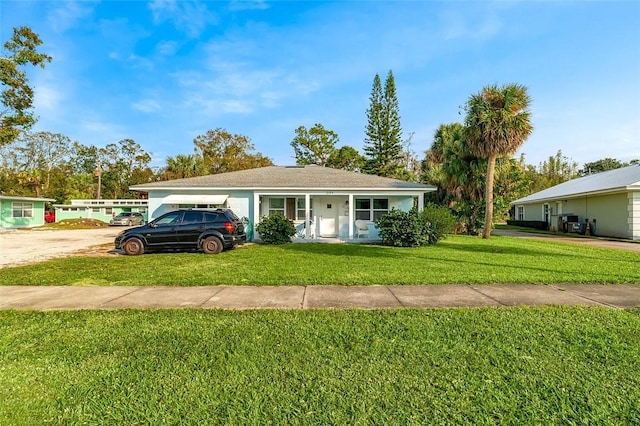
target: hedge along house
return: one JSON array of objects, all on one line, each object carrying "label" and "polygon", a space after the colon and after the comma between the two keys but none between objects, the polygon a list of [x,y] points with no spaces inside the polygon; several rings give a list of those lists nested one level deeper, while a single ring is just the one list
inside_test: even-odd
[{"label": "hedge along house", "polygon": [[617,169],[586,176],[566,182],[522,198],[511,203],[515,208],[515,220],[525,220],[544,221],[552,228],[567,232],[575,231],[588,220],[594,235],[640,240],[640,165],[633,165]]},{"label": "hedge along house", "polygon": [[123,212],[141,212],[147,221],[147,200],[143,199],[85,199],[83,200],[71,200],[71,204],[54,204],[56,222],[67,219],[72,219],[87,218],[99,220],[108,223],[115,216]]},{"label": "hedge along house", "polygon": [[20,228],[40,226],[44,224],[45,203],[55,201],[54,199],[8,196],[0,195],[0,228]]},{"label": "hedge along house", "polygon": [[[224,207],[232,209],[238,216],[248,220],[248,240],[259,238],[253,231],[261,217],[280,213],[292,220],[299,230],[299,236],[305,238],[325,237],[347,239],[359,237],[377,238],[377,231],[372,225],[374,220],[392,209],[409,210],[415,206],[422,208],[425,193],[436,190],[433,186],[318,166],[270,166],[261,168],[131,186],[131,190],[148,192],[149,221],[167,212],[181,208],[207,208]],[[356,230],[356,220],[364,220],[368,225],[365,234]]]}]

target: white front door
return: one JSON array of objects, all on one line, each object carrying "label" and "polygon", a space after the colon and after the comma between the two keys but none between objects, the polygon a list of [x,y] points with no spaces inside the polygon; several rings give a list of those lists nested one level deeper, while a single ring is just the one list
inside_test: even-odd
[{"label": "white front door", "polygon": [[337,237],[337,226],[339,210],[339,199],[329,198],[318,198],[314,200],[314,209],[319,222],[319,237]]}]

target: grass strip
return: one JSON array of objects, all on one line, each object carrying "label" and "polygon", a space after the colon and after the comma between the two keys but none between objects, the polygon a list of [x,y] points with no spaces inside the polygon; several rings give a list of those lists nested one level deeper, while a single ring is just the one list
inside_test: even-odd
[{"label": "grass strip", "polygon": [[32,312],[0,311],[0,425],[58,424],[223,424],[227,425],[300,424],[640,424],[640,310],[625,311],[597,308],[528,308],[367,311],[207,311],[201,310]]}]

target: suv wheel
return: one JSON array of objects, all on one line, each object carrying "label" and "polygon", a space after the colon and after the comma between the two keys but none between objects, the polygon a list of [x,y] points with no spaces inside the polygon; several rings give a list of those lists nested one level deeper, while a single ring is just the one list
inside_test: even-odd
[{"label": "suv wheel", "polygon": [[143,253],[144,251],[144,246],[142,242],[142,241],[137,238],[131,238],[124,243],[124,250],[127,255],[139,255]]},{"label": "suv wheel", "polygon": [[213,236],[205,239],[202,244],[202,248],[205,253],[210,254],[217,254],[221,252],[223,248],[223,244],[219,238]]}]

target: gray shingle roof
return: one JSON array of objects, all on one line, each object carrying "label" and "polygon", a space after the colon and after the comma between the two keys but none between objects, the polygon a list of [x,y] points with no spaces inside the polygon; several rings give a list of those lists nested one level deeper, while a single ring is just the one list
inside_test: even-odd
[{"label": "gray shingle roof", "polygon": [[348,189],[368,189],[372,188],[381,189],[418,190],[430,191],[435,190],[433,186],[370,175],[349,171],[316,166],[296,166],[292,167],[278,166],[271,166],[259,168],[197,177],[135,185],[130,188],[135,190],[195,188],[230,188],[259,189],[272,188],[341,190]]},{"label": "gray shingle roof", "polygon": [[511,204],[521,204],[560,198],[567,198],[601,192],[608,192],[627,189],[631,187],[640,191],[640,165],[633,165],[582,177],[560,184],[512,202]]}]

